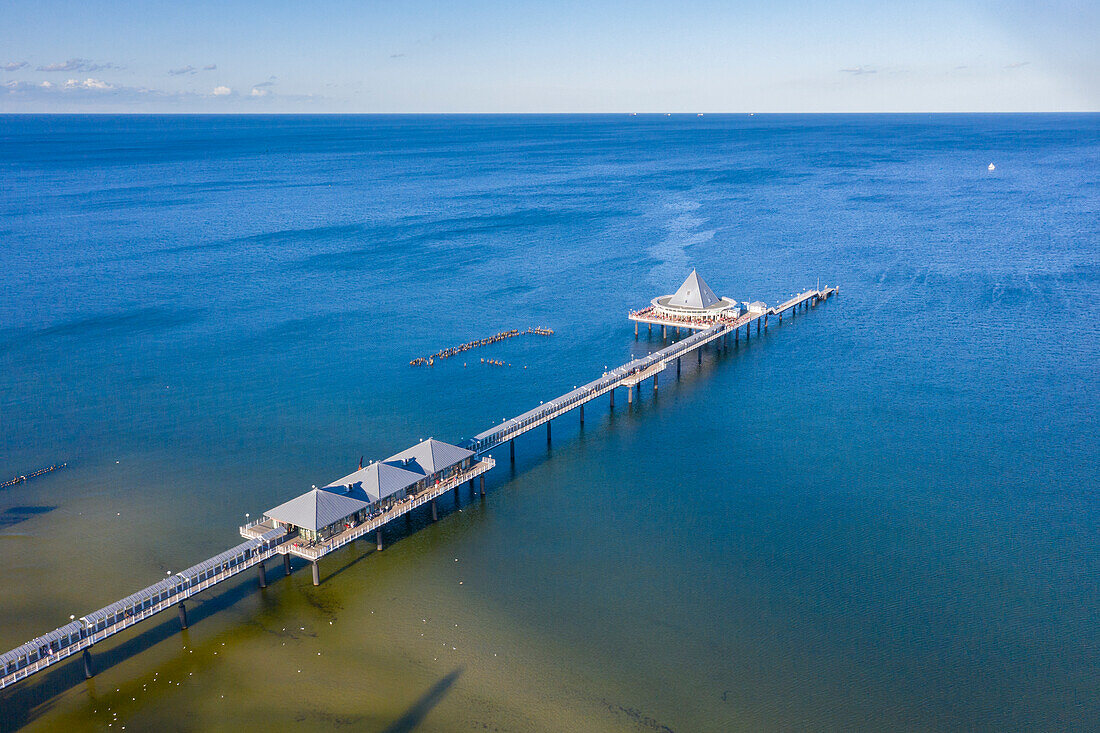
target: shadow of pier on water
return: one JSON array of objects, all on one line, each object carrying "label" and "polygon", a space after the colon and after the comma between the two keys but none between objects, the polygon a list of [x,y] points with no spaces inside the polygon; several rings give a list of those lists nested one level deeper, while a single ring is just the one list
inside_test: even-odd
[{"label": "shadow of pier on water", "polygon": [[381,733],[408,733],[415,730],[436,705],[440,702],[462,673],[463,668],[459,667],[437,682],[398,719],[384,729]]}]

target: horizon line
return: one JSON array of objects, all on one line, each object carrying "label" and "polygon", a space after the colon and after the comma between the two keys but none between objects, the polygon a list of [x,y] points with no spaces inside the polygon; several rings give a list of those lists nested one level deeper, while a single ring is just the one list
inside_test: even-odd
[{"label": "horizon line", "polygon": [[582,112],[578,111],[560,112],[397,112],[393,111],[377,112],[291,112],[235,111],[215,112],[193,111],[166,111],[158,112],[136,111],[98,111],[90,112],[70,111],[66,112],[0,111],[0,116],[335,116],[561,116],[653,116],[657,117],[678,116],[741,116],[878,115],[912,116],[917,115],[1089,115],[1100,115],[1100,109],[1092,110],[1052,110],[1030,111],[1009,110],[995,111],[935,111],[759,111],[719,112],[702,111],[660,112],[646,111]]}]

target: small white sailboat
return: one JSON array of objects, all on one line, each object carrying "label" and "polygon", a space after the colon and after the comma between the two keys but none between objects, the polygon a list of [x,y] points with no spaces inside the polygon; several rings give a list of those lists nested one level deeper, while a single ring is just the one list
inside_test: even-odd
[{"label": "small white sailboat", "polygon": [[988,171],[992,171],[991,172],[995,170],[995,165],[991,162],[988,166]]}]

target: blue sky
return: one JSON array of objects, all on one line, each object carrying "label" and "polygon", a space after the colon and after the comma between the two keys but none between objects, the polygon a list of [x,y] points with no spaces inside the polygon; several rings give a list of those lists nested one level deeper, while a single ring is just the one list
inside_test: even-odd
[{"label": "blue sky", "polygon": [[731,2],[572,0],[554,3],[507,0],[430,1],[207,2],[7,0],[0,25],[0,112],[581,112],[1100,111],[1100,2],[965,0],[908,4],[849,0]]}]

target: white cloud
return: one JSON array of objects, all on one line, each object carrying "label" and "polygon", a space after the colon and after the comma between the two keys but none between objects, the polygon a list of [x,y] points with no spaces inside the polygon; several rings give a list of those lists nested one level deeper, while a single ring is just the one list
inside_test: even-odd
[{"label": "white cloud", "polygon": [[50,89],[54,86],[51,82],[47,81],[43,81],[40,85],[42,88],[46,89]]},{"label": "white cloud", "polygon": [[70,79],[65,82],[64,89],[70,89],[108,90],[114,88],[110,84],[100,80],[88,77],[83,82],[76,79]]},{"label": "white cloud", "polygon": [[183,67],[169,70],[168,73],[169,75],[176,76],[196,73],[197,70],[191,65],[188,65]]},{"label": "white cloud", "polygon": [[24,61],[19,62],[9,62],[5,64],[1,67],[4,71],[14,71],[19,70],[28,66],[28,62]]},{"label": "white cloud", "polygon": [[213,93],[214,96],[226,96],[232,94],[231,88],[224,86],[218,86],[214,88]]},{"label": "white cloud", "polygon": [[217,68],[216,64],[210,64],[203,67],[204,72],[205,71],[216,70]]},{"label": "white cloud", "polygon": [[260,97],[267,96],[270,92],[266,89],[262,89],[255,87],[253,87],[250,93],[250,96],[255,97]]},{"label": "white cloud", "polygon": [[95,63],[87,59],[79,58],[73,58],[66,61],[37,67],[37,71],[58,72],[69,72],[78,71],[91,72],[110,69],[118,69],[123,68],[111,63]]}]

